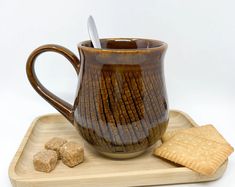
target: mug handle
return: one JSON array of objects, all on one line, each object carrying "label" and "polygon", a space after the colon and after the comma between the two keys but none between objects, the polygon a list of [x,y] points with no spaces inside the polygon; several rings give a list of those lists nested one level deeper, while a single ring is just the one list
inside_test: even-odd
[{"label": "mug handle", "polygon": [[45,52],[55,52],[60,54],[67,58],[71,64],[72,64],[76,71],[76,72],[78,76],[80,68],[80,63],[79,59],[75,56],[75,54],[66,48],[59,45],[51,44],[47,44],[49,45],[45,45],[41,46],[33,51],[30,55],[27,61],[26,68],[27,76],[32,86],[38,93],[40,95],[47,101],[63,115],[73,124],[74,120],[73,111],[73,106],[55,95],[42,85],[40,81],[38,79],[35,72],[35,62],[37,57],[41,54]]}]

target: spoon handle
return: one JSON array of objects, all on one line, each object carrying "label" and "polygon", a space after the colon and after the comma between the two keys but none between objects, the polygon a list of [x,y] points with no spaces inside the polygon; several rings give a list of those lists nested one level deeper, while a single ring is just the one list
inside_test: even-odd
[{"label": "spoon handle", "polygon": [[91,40],[94,47],[95,48],[101,48],[101,44],[99,38],[97,30],[95,23],[95,22],[92,16],[89,16],[87,23],[88,28],[88,32]]}]

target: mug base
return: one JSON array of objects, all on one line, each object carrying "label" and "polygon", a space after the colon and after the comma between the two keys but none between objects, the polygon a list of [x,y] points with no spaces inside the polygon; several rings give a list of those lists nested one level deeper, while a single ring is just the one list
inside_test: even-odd
[{"label": "mug base", "polygon": [[142,150],[144,151],[140,151],[132,153],[116,153],[100,152],[99,150],[99,153],[107,157],[117,159],[128,159],[136,157],[144,153],[146,150]]}]

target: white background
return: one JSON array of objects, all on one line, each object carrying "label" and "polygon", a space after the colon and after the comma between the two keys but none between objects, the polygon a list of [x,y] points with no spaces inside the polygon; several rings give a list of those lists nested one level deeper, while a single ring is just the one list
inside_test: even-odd
[{"label": "white background", "polygon": [[[192,116],[194,120],[200,124],[212,123],[226,138],[235,147],[234,105],[235,101],[235,28],[235,5],[234,1],[222,0],[148,0],[144,1],[132,0],[99,0],[95,1],[87,0],[72,0],[68,1],[52,0],[42,0],[38,1],[28,0],[0,0],[0,107],[0,150],[0,187],[10,187],[8,176],[8,167],[25,133],[31,122],[36,116],[56,111],[32,89],[26,77],[25,66],[27,58],[31,51],[40,45],[50,43],[56,43],[67,47],[77,54],[76,46],[78,42],[88,39],[86,20],[90,13],[94,16],[97,24],[100,37],[138,37],[158,39],[168,43],[168,49],[165,59],[165,71],[170,107],[182,110]],[[76,87],[77,78],[71,65],[62,56],[47,53],[38,59],[37,71],[41,81],[54,93],[72,103]],[[235,153],[230,157],[228,167],[226,172],[220,180],[208,183],[192,184],[192,186],[232,186],[235,182]]]}]

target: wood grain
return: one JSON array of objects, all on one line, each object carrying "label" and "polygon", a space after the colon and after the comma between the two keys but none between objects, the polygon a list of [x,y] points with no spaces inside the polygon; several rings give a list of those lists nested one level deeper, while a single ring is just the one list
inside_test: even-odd
[{"label": "wood grain", "polygon": [[[215,180],[222,176],[227,166],[227,160],[214,175],[209,177],[198,174],[187,168],[177,166],[172,163],[157,158],[152,155],[152,147],[139,157],[127,160],[114,160],[106,158],[99,154],[84,141],[85,151],[85,159],[84,163],[74,168],[69,168],[60,163],[56,167],[52,172],[48,174],[35,171],[33,167],[32,158],[35,153],[42,149],[43,149],[44,143],[52,137],[57,136],[79,142],[83,142],[83,140],[72,125],[62,116],[58,114],[50,114],[36,118],[26,134],[9,168],[9,175],[11,182],[14,187],[49,187],[53,186],[60,187],[80,187],[100,186],[105,187],[112,186],[134,186],[155,185],[166,184],[187,183],[207,181]],[[170,111],[170,118],[168,130],[186,128],[198,125],[186,114],[179,111]],[[154,146],[158,145],[162,142],[158,141]]]}]

